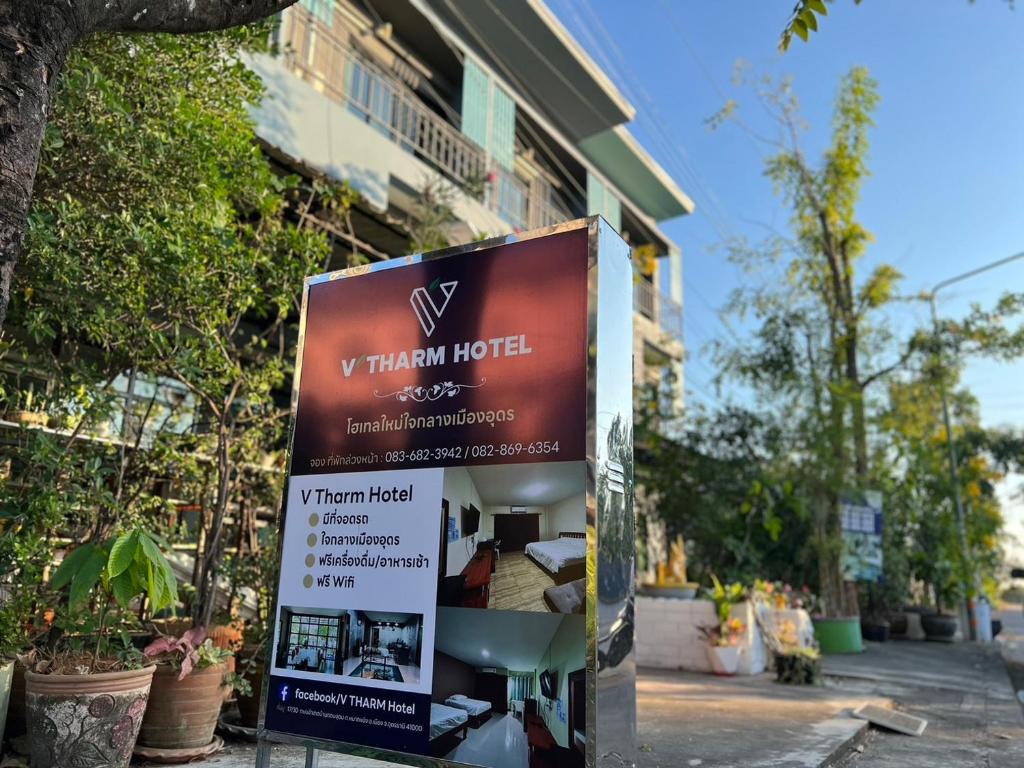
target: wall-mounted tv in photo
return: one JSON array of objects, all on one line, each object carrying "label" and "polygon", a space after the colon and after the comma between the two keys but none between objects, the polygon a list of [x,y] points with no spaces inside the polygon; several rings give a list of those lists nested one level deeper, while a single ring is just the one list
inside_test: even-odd
[{"label": "wall-mounted tv in photo", "polygon": [[461,508],[462,524],[462,536],[465,537],[475,534],[479,531],[480,519],[480,510],[471,503],[468,508],[464,507]]},{"label": "wall-mounted tv in photo", "polygon": [[554,699],[558,698],[558,680],[557,671],[545,670],[540,674],[539,678],[541,693],[545,698]]}]

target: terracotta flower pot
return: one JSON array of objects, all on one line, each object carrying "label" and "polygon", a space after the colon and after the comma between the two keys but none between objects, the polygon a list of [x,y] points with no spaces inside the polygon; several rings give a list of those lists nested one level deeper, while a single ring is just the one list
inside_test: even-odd
[{"label": "terracotta flower pot", "polygon": [[178,681],[179,671],[167,665],[159,665],[155,674],[149,702],[138,738],[139,745],[160,749],[187,749],[204,747],[212,741],[224,696],[224,677],[227,671],[225,663],[192,672],[183,679]]},{"label": "terracotta flower pot", "polygon": [[26,671],[26,712],[32,765],[53,768],[78,768],[85,765],[102,765],[111,768],[127,768],[146,707],[155,668],[151,666],[142,669],[84,675],[38,674]]}]

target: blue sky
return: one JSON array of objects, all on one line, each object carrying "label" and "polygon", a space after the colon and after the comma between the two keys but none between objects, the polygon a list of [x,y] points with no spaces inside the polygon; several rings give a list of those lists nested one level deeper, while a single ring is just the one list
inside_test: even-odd
[{"label": "blue sky", "polygon": [[[688,400],[712,403],[730,397],[713,389],[708,342],[729,336],[717,311],[744,278],[724,257],[720,244],[725,236],[763,237],[769,227],[785,230],[788,214],[761,173],[767,149],[733,125],[709,132],[704,121],[730,99],[737,98],[741,115],[756,132],[770,132],[770,123],[750,92],[733,87],[732,74],[736,60],[748,61],[754,74],[792,75],[810,128],[804,146],[813,158],[828,141],[832,102],[840,77],[854,65],[866,65],[879,83],[881,96],[869,161],[873,174],[864,187],[860,220],[877,238],[864,260],[861,275],[877,263],[891,263],[904,274],[903,294],[923,292],[938,281],[1024,249],[1024,37],[1024,7],[1012,12],[1002,0],[903,0],[897,2],[837,0],[808,44],[795,40],[788,54],[778,53],[777,40],[795,0],[548,0],[550,7],[632,101],[639,112],[631,130],[697,203],[697,213],[663,225],[684,251]],[[1024,427],[1024,365],[970,361],[964,379],[981,401],[983,423]],[[991,303],[1004,289],[1024,290],[1024,261],[953,287],[945,294],[940,312],[961,315],[972,302]],[[892,329],[902,335],[928,320],[926,307],[907,305],[889,314]]]}]

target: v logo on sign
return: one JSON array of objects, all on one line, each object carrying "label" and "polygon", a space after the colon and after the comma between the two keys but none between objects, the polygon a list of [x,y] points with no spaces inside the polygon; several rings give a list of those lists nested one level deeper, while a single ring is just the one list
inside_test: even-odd
[{"label": "v logo on sign", "polygon": [[449,281],[437,285],[443,295],[443,301],[438,305],[429,291],[435,287],[433,283],[429,288],[419,287],[414,290],[410,297],[410,302],[424,332],[429,338],[436,328],[435,320],[439,320],[446,308],[457,286],[457,281]]}]

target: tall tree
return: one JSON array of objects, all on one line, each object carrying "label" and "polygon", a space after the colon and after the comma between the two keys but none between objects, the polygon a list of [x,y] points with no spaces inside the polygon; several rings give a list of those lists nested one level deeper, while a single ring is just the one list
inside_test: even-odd
[{"label": "tall tree", "polygon": [[914,352],[912,342],[883,363],[878,352],[892,346],[882,323],[872,323],[872,316],[894,299],[899,273],[884,263],[859,280],[856,268],[872,237],[857,219],[857,204],[867,175],[868,133],[879,98],[876,84],[864,68],[854,68],[843,78],[837,94],[832,121],[832,140],[817,163],[807,158],[801,144],[803,124],[798,101],[788,81],[776,89],[762,87],[758,94],[777,122],[780,136],[764,169],[791,210],[792,238],[779,238],[769,243],[767,250],[738,248],[735,253],[744,261],[785,259],[788,280],[783,285],[738,294],[733,309],[752,313],[761,323],[751,347],[725,355],[729,368],[782,407],[800,435],[800,450],[817,457],[814,499],[821,588],[830,612],[856,614],[856,592],[843,586],[840,565],[840,496],[852,486],[866,487],[870,479],[866,400],[869,388],[902,366]]},{"label": "tall tree", "polygon": [[190,33],[226,29],[263,19],[293,4],[296,0],[0,0],[0,331],[4,325],[15,266],[20,258],[41,146],[61,71],[73,46],[98,32],[133,33],[153,32]]}]

